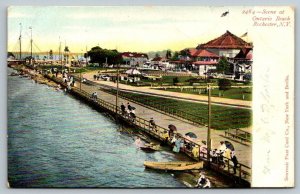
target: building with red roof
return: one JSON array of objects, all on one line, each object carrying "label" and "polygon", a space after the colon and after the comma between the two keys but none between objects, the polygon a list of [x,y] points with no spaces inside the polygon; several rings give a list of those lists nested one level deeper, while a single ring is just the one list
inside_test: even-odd
[{"label": "building with red roof", "polygon": [[128,52],[124,52],[120,54],[122,55],[121,56],[124,62],[128,65],[132,67],[138,67],[138,66],[140,67],[147,62],[148,58],[148,55],[144,53]]},{"label": "building with red roof", "polygon": [[[194,55],[197,55],[198,52],[201,60],[197,60],[192,64],[199,66],[199,75],[210,68],[216,67],[217,63],[215,64],[214,60],[210,61],[209,59],[213,59],[215,56],[222,57],[226,57],[230,65],[232,70],[232,74],[235,74],[237,78],[241,79],[245,73],[251,73],[252,67],[252,56],[253,44],[247,42],[241,38],[235,35],[228,31],[227,30],[224,34],[218,37],[203,44],[199,44],[193,52],[190,52]],[[202,67],[203,71],[201,71],[201,65],[206,67]],[[202,60],[201,57],[201,53],[202,55]]]}]

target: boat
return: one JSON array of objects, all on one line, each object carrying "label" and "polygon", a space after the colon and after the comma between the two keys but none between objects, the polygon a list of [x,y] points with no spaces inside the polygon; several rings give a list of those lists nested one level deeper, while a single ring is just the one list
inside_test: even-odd
[{"label": "boat", "polygon": [[145,144],[145,146],[140,147],[141,150],[146,151],[150,151],[151,152],[160,150],[160,145],[156,145],[156,144],[151,143],[149,144]]},{"label": "boat", "polygon": [[145,161],[144,164],[145,167],[148,168],[160,170],[167,170],[176,171],[193,170],[198,170],[202,168],[203,168],[203,162],[193,162],[181,161],[163,162]]}]

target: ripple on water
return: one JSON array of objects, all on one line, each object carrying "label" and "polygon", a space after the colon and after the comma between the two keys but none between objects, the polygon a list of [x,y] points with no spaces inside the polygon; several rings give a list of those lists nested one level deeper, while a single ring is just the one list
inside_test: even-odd
[{"label": "ripple on water", "polygon": [[183,187],[181,183],[168,174],[154,171],[145,170],[143,164],[144,160],[161,160],[166,158],[169,160],[176,160],[173,154],[165,151],[153,153],[146,153],[136,148],[133,144],[134,140],[132,135],[120,133],[117,125],[108,118],[70,96],[66,95],[62,92],[57,92],[46,86],[33,83],[29,80],[8,76],[8,165],[9,163],[8,172],[10,185],[14,187]]}]

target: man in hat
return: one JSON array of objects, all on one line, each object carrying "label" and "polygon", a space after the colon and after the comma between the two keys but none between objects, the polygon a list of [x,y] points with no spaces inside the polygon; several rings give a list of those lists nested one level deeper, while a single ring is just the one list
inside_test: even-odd
[{"label": "man in hat", "polygon": [[149,121],[150,127],[150,129],[155,129],[156,131],[156,124],[153,118],[152,117]]},{"label": "man in hat", "polygon": [[236,174],[236,170],[238,163],[238,161],[234,151],[231,151],[230,155],[231,157],[231,159],[234,165],[233,170],[234,170],[234,174]]},{"label": "man in hat", "polygon": [[121,105],[122,116],[123,114],[124,116],[126,112],[126,108],[123,102]]}]

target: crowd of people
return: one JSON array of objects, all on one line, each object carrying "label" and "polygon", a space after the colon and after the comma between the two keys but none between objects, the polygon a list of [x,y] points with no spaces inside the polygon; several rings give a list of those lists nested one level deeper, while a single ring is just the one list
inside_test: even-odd
[{"label": "crowd of people", "polygon": [[136,118],[135,110],[136,108],[130,105],[129,101],[127,104],[127,109],[126,107],[123,102],[120,107],[121,109],[121,113],[124,117],[128,118],[131,122],[134,122]]}]

